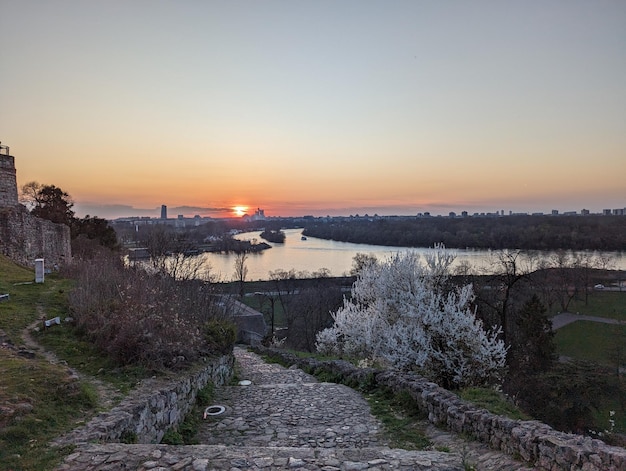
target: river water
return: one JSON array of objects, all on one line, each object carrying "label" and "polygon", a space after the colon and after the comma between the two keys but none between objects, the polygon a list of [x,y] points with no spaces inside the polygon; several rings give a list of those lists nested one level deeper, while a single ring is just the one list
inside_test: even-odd
[{"label": "river water", "polygon": [[[268,280],[270,271],[281,270],[312,273],[323,268],[330,271],[331,276],[340,276],[349,274],[354,256],[358,253],[374,254],[381,261],[398,252],[411,251],[424,255],[433,249],[424,248],[409,248],[347,243],[309,237],[305,240],[301,239],[301,229],[285,229],[286,238],[284,244],[268,243],[273,247],[258,253],[250,253],[246,261],[248,270],[247,281]],[[221,281],[231,281],[234,275],[236,254],[207,253],[202,255],[206,261],[206,266],[212,276],[216,277]],[[489,269],[493,264],[493,254],[487,250],[455,249],[451,251],[457,255],[454,266],[466,261],[475,269]],[[626,270],[626,254],[622,252],[601,253],[609,257],[612,264],[611,268]],[[237,234],[236,239],[262,241],[259,231]],[[548,256],[550,252],[541,252],[542,255]]]}]

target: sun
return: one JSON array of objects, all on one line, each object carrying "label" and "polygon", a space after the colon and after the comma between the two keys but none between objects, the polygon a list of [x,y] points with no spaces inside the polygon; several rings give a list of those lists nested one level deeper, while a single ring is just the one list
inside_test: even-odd
[{"label": "sun", "polygon": [[246,214],[248,207],[246,206],[234,206],[232,209],[232,210],[235,215],[240,217]]}]

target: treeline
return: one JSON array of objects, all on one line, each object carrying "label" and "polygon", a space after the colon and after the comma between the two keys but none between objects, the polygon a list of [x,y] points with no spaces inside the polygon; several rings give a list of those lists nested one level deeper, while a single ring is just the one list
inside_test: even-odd
[{"label": "treeline", "polygon": [[211,251],[229,253],[229,252],[238,253],[256,253],[271,248],[269,244],[262,242],[235,239],[231,237],[225,236],[210,243]]},{"label": "treeline", "polygon": [[565,249],[578,250],[598,250],[617,251],[626,250],[626,216],[610,216],[590,215],[588,216],[516,216],[481,218],[452,218],[442,217],[420,218],[376,219],[356,218],[352,220],[325,222],[312,222],[306,225],[303,235],[333,240],[356,243],[404,247],[431,247],[439,242],[450,248],[549,250]]},{"label": "treeline", "polygon": [[259,235],[264,239],[270,242],[279,243],[284,243],[286,237],[284,232],[279,230],[272,230],[266,229]]}]

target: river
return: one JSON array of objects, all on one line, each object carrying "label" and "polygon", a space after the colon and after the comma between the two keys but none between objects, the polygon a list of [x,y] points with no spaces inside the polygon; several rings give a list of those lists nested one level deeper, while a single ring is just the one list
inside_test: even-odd
[{"label": "river", "polygon": [[[410,248],[348,243],[309,237],[305,241],[301,239],[301,229],[287,229],[285,243],[268,243],[273,247],[259,253],[250,253],[246,262],[248,270],[247,281],[267,280],[271,271],[282,269],[287,271],[292,269],[298,272],[314,272],[324,268],[330,271],[331,276],[340,276],[349,274],[354,256],[358,253],[374,254],[381,261],[396,253],[406,251],[413,251],[420,254],[425,254],[434,249],[422,248]],[[207,253],[202,255],[206,261],[206,265],[211,275],[222,281],[231,281],[234,273],[235,254]],[[454,266],[466,261],[476,270],[480,268],[488,270],[493,263],[493,255],[489,250],[452,249],[457,256]],[[626,270],[626,254],[622,252],[601,253],[609,257],[614,269]],[[236,238],[244,240],[260,239],[260,231],[237,234]],[[541,252],[547,256],[550,252]]]}]

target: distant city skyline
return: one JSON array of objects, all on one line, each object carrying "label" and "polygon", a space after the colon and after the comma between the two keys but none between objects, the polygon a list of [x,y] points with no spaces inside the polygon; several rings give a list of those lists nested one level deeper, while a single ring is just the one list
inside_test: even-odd
[{"label": "distant city skyline", "polygon": [[448,216],[451,212],[459,216],[466,212],[470,215],[479,214],[489,214],[500,213],[507,216],[511,214],[540,214],[550,215],[555,211],[561,215],[568,213],[582,214],[583,211],[587,211],[591,214],[601,214],[608,209],[612,212],[616,210],[626,211],[626,202],[623,206],[607,207],[597,210],[592,210],[587,207],[564,210],[556,207],[546,211],[538,211],[506,209],[478,211],[472,211],[465,209],[456,209],[448,208],[440,212],[432,212],[427,210],[408,213],[380,212],[365,211],[348,213],[333,213],[320,211],[289,215],[271,214],[265,214],[265,209],[256,207],[242,208],[236,213],[232,208],[207,208],[186,206],[182,207],[171,207],[164,205],[154,208],[134,208],[130,206],[119,205],[109,208],[105,206],[83,206],[79,204],[74,207],[77,212],[77,216],[94,215],[108,219],[130,218],[137,217],[163,219],[164,213],[168,219],[175,219],[181,216],[185,218],[192,218],[197,216],[215,218],[235,218],[245,216],[253,216],[257,210],[260,210],[264,217],[269,218],[313,216],[320,217],[329,216],[333,217],[364,216],[414,216],[428,213],[434,216]]},{"label": "distant city skyline", "polygon": [[516,212],[591,211],[623,207],[626,193],[626,2],[610,0],[491,1],[361,0],[250,1],[70,0],[0,0],[0,104],[0,139],[16,158],[18,186],[32,181],[59,186],[73,197],[77,214],[110,217],[150,212],[158,217],[160,206],[199,208],[207,215],[236,215],[236,207],[264,208],[269,216],[432,213],[512,211]]}]

